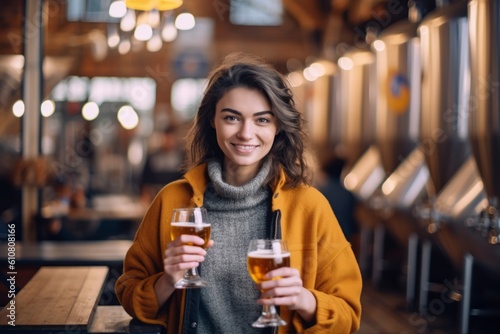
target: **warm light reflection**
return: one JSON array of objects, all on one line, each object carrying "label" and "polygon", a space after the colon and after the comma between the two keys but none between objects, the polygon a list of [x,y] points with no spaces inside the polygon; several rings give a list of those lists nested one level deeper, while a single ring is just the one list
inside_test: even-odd
[{"label": "warm light reflection", "polygon": [[317,78],[317,77],[313,69],[310,68],[312,67],[308,67],[303,70],[303,76],[306,80],[311,81],[311,82],[316,80]]},{"label": "warm light reflection", "polygon": [[127,54],[130,50],[131,48],[131,44],[130,40],[126,39],[122,39],[120,43],[119,42],[118,51],[121,55],[123,55]]},{"label": "warm light reflection", "polygon": [[23,101],[22,100],[18,100],[13,104],[12,111],[14,115],[15,116],[19,118],[22,117],[25,111],[25,106]]},{"label": "warm light reflection", "polygon": [[347,57],[340,57],[338,60],[338,64],[341,69],[346,70],[351,70],[354,66],[354,64],[351,58]]},{"label": "warm light reflection", "polygon": [[91,121],[97,118],[100,112],[99,107],[95,102],[90,101],[90,102],[85,103],[85,104],[82,108],[82,116],[85,120],[90,121]]},{"label": "warm light reflection", "polygon": [[109,48],[115,48],[119,45],[120,41],[120,38],[118,34],[114,34],[116,35],[109,35],[107,39],[107,44]]},{"label": "warm light reflection", "polygon": [[46,100],[42,102],[40,110],[43,117],[50,117],[55,111],[55,105],[54,101],[50,100]]},{"label": "warm light reflection", "polygon": [[134,36],[137,40],[141,41],[145,41],[149,40],[153,36],[153,32],[152,27],[148,24],[144,23],[137,26],[134,32]]},{"label": "warm light reflection", "polygon": [[130,106],[126,105],[121,107],[118,112],[117,117],[118,120],[122,126],[124,128],[128,130],[134,129],[138,124],[139,123],[139,119],[137,114],[135,110]]},{"label": "warm light reflection", "polygon": [[324,65],[318,62],[314,62],[314,63],[310,65],[311,70],[317,78],[318,77],[325,75],[326,71]]},{"label": "warm light reflection", "polygon": [[112,2],[109,8],[109,15],[112,17],[117,18],[121,18],[125,16],[127,12],[127,9],[124,2],[122,1],[116,1]]},{"label": "warm light reflection", "polygon": [[175,21],[175,25],[177,29],[182,30],[190,30],[194,28],[195,24],[195,19],[193,15],[189,13],[182,13],[177,16],[177,17]]},{"label": "warm light reflection", "polygon": [[151,52],[156,52],[160,50],[161,50],[163,44],[159,33],[158,30],[154,30],[152,38],[147,42],[147,50]]},{"label": "warm light reflection", "polygon": [[152,27],[158,27],[160,23],[160,15],[158,11],[157,10],[153,10],[149,12],[148,11],[146,19],[148,24]]},{"label": "warm light reflection", "polygon": [[376,51],[380,51],[379,52],[384,50],[385,48],[385,43],[383,41],[379,40],[375,40],[372,45],[373,45],[373,47]]},{"label": "warm light reflection", "polygon": [[128,160],[132,165],[138,165],[142,162],[144,154],[144,148],[140,140],[133,140],[129,146],[127,154]]},{"label": "warm light reflection", "polygon": [[24,68],[25,60],[23,55],[16,55],[11,57],[12,61],[11,60],[10,65],[12,68],[20,70]]},{"label": "warm light reflection", "polygon": [[355,189],[359,182],[356,176],[356,175],[349,173],[344,179],[344,186],[347,190],[351,191]]},{"label": "warm light reflection", "polygon": [[397,182],[396,182],[390,178],[383,183],[381,189],[384,195],[388,196],[394,190],[396,186]]},{"label": "warm light reflection", "polygon": [[121,19],[120,24],[120,29],[125,32],[129,32],[133,30],[136,24],[136,20],[135,11],[133,10],[128,10],[126,15]]},{"label": "warm light reflection", "polygon": [[161,31],[161,36],[164,42],[171,42],[175,40],[178,34],[177,28],[175,26],[173,21],[167,21]]},{"label": "warm light reflection", "polygon": [[287,77],[289,82],[292,87],[298,87],[302,85],[304,81],[303,79],[304,79],[301,73],[296,71],[294,72],[289,73]]}]

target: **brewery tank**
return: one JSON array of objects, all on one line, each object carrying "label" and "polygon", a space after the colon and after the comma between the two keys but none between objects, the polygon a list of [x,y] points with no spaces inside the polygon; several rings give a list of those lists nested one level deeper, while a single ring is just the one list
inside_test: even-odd
[{"label": "brewery tank", "polygon": [[499,86],[500,78],[500,2],[495,0],[470,0],[468,8],[471,67],[471,94],[469,102],[469,127],[472,150],[491,206],[494,206],[498,216],[500,193],[500,94]]},{"label": "brewery tank", "polygon": [[470,93],[470,74],[468,38],[467,4],[464,0],[448,4],[440,4],[440,8],[435,10],[424,18],[419,26],[418,31],[420,42],[422,73],[421,96],[420,143],[423,150],[433,187],[431,195],[437,195],[470,155],[467,107],[468,100]]},{"label": "brewery tank", "polygon": [[338,98],[338,105],[337,109],[341,111],[342,115],[342,136],[340,139],[345,149],[346,166],[346,170],[350,170],[354,164],[363,154],[369,146],[374,141],[375,127],[375,95],[373,82],[375,73],[374,62],[374,56],[371,51],[363,49],[354,49],[347,52],[338,59],[338,84],[334,86],[339,89]]},{"label": "brewery tank", "polygon": [[[461,260],[471,242],[457,243],[450,242],[456,237],[457,228],[463,227],[468,215],[473,216],[479,212],[484,202],[484,187],[477,168],[471,153],[468,123],[469,113],[468,103],[471,85],[467,1],[460,0],[449,3],[442,2],[439,8],[425,18],[419,27],[419,33],[421,45],[422,73],[422,106],[420,138],[432,182],[428,210],[420,210],[420,219],[428,224],[427,229],[452,260],[456,267],[461,268]],[[442,228],[444,222],[449,223],[446,228]]]},{"label": "brewery tank", "polygon": [[338,74],[336,88],[337,103],[338,109],[343,110],[342,127],[340,139],[346,152],[345,156],[347,163],[341,176],[345,187],[350,191],[362,202],[368,202],[385,177],[378,148],[375,144],[376,140],[377,100],[377,85],[375,55],[372,49],[367,48],[353,48],[338,59]]},{"label": "brewery tank", "polygon": [[[407,20],[397,22],[382,31],[377,40],[372,43],[372,47],[375,51],[377,72],[377,107],[376,142],[380,152],[383,167],[389,176],[382,186],[382,193],[390,206],[408,208],[426,192],[426,188],[428,176],[423,155],[419,146],[419,138],[421,103],[421,72],[420,43],[417,30],[422,18],[435,7],[434,3],[429,1],[409,1],[409,15]],[[411,200],[403,194],[411,192]],[[399,199],[406,198],[404,202]]]},{"label": "brewery tank", "polygon": [[418,141],[418,135],[420,104],[420,70],[419,43],[416,31],[418,23],[406,20],[395,23],[382,31],[377,40],[373,42],[376,56],[378,101],[377,103],[376,141],[380,151],[383,167],[387,173],[391,173],[408,155],[415,147]]}]

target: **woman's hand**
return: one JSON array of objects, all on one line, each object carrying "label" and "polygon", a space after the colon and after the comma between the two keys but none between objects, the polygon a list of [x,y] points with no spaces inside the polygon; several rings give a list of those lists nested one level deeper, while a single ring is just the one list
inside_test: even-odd
[{"label": "woman's hand", "polygon": [[[190,269],[198,266],[205,259],[206,251],[201,247],[204,243],[203,239],[192,235],[182,235],[168,244],[164,256],[164,274],[155,282],[155,292],[158,304],[163,305],[175,290],[174,284],[182,278],[187,269]],[[214,241],[210,240],[207,246],[208,249],[213,246]]]},{"label": "woman's hand", "polygon": [[290,310],[294,310],[302,317],[305,322],[310,323],[314,322],[317,305],[314,295],[308,290],[303,287],[303,283],[298,270],[288,267],[282,267],[266,274],[267,281],[262,282],[259,286],[262,292],[261,297],[257,302],[261,305],[276,305],[287,306]]},{"label": "woman's hand", "polygon": [[[164,262],[164,269],[167,280],[172,286],[183,277],[185,271],[199,266],[199,263],[205,261],[206,250],[201,247],[205,242],[202,238],[192,235],[182,235],[169,243],[165,252]],[[208,249],[213,246],[214,241],[210,240],[207,246]]]}]

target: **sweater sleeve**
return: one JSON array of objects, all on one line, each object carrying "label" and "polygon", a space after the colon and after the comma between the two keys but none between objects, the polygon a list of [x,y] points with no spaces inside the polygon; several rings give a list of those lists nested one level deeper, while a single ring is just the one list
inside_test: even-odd
[{"label": "sweater sleeve", "polygon": [[162,248],[160,244],[160,230],[161,214],[160,205],[157,200],[151,206],[145,216],[137,232],[133,243],[126,255],[124,262],[123,273],[118,279],[115,286],[115,290],[119,301],[129,315],[147,323],[155,323],[165,325],[166,314],[159,314],[160,306],[158,304],[154,287],[156,282],[163,273],[163,263]]}]

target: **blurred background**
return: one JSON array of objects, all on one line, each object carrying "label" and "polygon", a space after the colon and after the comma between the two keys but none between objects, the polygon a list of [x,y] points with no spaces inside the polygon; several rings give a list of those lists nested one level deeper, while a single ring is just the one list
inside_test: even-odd
[{"label": "blurred background", "polygon": [[[293,89],[299,110],[304,113],[313,150],[311,159],[316,169],[314,183],[331,202],[347,238],[353,245],[367,287],[373,286],[377,292],[397,291],[399,299],[377,294],[364,297],[366,307],[380,307],[380,297],[389,311],[383,316],[366,315],[363,332],[428,332],[432,326],[438,333],[493,333],[498,327],[499,304],[500,222],[499,208],[500,184],[499,35],[500,3],[494,0],[405,1],[401,0],[159,0],[155,1],[93,0],[1,1],[0,7],[0,238],[5,245],[13,225],[17,242],[35,247],[51,244],[131,241],[149,203],[164,184],[178,177],[185,152],[183,138],[197,109],[209,71],[220,58],[234,51],[253,53],[264,58],[287,77]],[[26,256],[35,262],[45,257],[37,248]]]},{"label": "blurred background", "polygon": [[[1,70],[0,123],[0,143],[3,209],[20,222],[17,231],[18,237],[25,240],[101,238],[115,237],[112,230],[138,220],[160,186],[177,177],[183,155],[182,138],[197,109],[208,73],[215,63],[227,54],[237,51],[252,53],[262,57],[290,78],[297,90],[297,103],[309,119],[313,141],[323,148],[329,145],[326,120],[329,116],[326,84],[315,90],[314,81],[323,76],[327,78],[335,72],[334,61],[353,47],[366,47],[367,25],[378,26],[378,31],[407,16],[408,4],[369,0],[357,1],[254,1],[248,0],[128,1],[119,1],[48,0],[44,1],[2,1],[1,8],[0,66]],[[91,218],[92,224],[85,224],[87,231],[77,229],[70,221]],[[112,221],[116,218],[123,222],[107,222],[108,232],[99,230],[103,219]],[[115,233],[133,235],[133,225]]]}]

